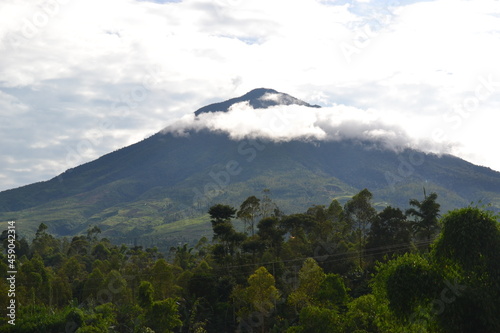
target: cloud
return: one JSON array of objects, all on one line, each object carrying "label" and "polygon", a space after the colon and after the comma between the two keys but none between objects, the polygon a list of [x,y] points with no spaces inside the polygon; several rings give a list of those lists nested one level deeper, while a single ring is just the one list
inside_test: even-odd
[{"label": "cloud", "polygon": [[[337,105],[321,108],[313,108],[299,105],[275,106],[264,109],[255,109],[246,102],[235,104],[226,112],[203,113],[198,116],[190,115],[185,116],[165,128],[162,132],[186,137],[191,132],[206,130],[225,133],[232,139],[239,140],[246,138],[262,138],[280,142],[296,140],[313,141],[335,141],[350,140],[375,145],[382,148],[398,151],[408,148],[412,148],[439,154],[449,152],[454,145],[450,142],[436,142],[430,139],[425,132],[425,125],[430,119],[418,118],[409,118],[402,115],[393,114],[389,116],[386,112],[374,109],[366,110],[344,105]],[[415,129],[411,135],[404,129],[411,126]],[[264,96],[269,99],[277,96]]]}]

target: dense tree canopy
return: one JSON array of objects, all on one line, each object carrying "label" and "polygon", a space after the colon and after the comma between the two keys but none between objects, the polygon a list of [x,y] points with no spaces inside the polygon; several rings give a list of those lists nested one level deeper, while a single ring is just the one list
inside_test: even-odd
[{"label": "dense tree canopy", "polygon": [[[0,320],[0,332],[190,332],[345,332],[350,333],[381,332],[500,332],[500,230],[497,216],[483,208],[469,207],[446,212],[440,219],[437,197],[434,193],[421,200],[411,199],[406,210],[389,206],[376,210],[371,192],[365,189],[342,203],[334,199],[329,205],[313,205],[307,211],[284,215],[265,191],[265,198],[250,197],[237,209],[223,203],[212,206],[208,211],[214,239],[203,238],[196,244],[179,244],[163,255],[157,249],[113,244],[100,236],[100,228],[91,225],[86,233],[67,239],[58,239],[51,235],[50,228],[42,223],[30,242],[24,238],[9,241],[7,233],[1,235],[4,251],[0,265],[0,271],[7,277],[9,245],[14,242],[17,248],[16,307],[15,327],[5,315]],[[0,306],[6,308],[10,302],[8,281],[4,278],[0,283]]]}]

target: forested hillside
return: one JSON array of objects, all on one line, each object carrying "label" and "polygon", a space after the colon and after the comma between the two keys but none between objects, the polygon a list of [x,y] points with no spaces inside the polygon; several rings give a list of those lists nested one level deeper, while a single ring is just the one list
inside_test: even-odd
[{"label": "forested hillside", "polygon": [[[388,206],[379,211],[374,209],[371,192],[365,188],[342,205],[334,199],[329,206],[315,205],[303,212],[285,215],[269,197],[249,197],[236,208],[221,202],[208,209],[213,233],[212,239],[202,238],[194,248],[183,243],[171,248],[168,253],[160,253],[157,248],[130,247],[112,243],[102,236],[99,227],[90,227],[85,235],[56,239],[45,224],[40,224],[32,242],[23,239],[9,240],[8,230],[2,234],[4,253],[0,266],[3,276],[7,276],[9,244],[15,244],[17,273],[15,285],[16,319],[2,316],[0,332],[289,332],[357,332],[500,332],[500,230],[497,216],[484,207],[467,207],[441,213],[437,193],[424,194],[423,198],[408,198],[406,210]],[[5,310],[9,303],[9,281],[0,281],[0,304]]]}]

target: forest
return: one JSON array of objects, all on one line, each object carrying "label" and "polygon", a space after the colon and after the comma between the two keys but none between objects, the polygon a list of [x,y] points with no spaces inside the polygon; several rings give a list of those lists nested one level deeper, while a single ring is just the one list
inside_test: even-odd
[{"label": "forest", "polygon": [[[437,193],[426,194],[420,199],[409,199],[405,209],[388,206],[380,210],[374,208],[371,191],[364,189],[341,205],[336,199],[327,206],[315,205],[300,213],[284,215],[265,191],[260,198],[251,195],[237,208],[220,202],[208,209],[213,235],[211,239],[201,238],[196,245],[180,244],[164,254],[157,249],[114,244],[100,236],[101,230],[96,226],[89,227],[87,233],[69,238],[55,238],[45,224],[41,223],[32,239],[16,239],[15,320],[8,316],[11,285],[7,278],[0,280],[0,302],[2,309],[0,332],[139,332],[143,333],[264,332],[310,333],[327,332],[365,333],[370,332],[500,332],[500,229],[497,215],[484,206],[473,205],[441,213]],[[0,266],[1,275],[9,278],[9,237],[6,229],[1,236],[4,249]]]}]

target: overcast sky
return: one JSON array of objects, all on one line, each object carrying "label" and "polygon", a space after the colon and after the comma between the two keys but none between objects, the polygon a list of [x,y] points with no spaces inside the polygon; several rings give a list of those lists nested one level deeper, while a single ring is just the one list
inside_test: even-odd
[{"label": "overcast sky", "polygon": [[358,119],[377,119],[372,124],[387,122],[404,130],[404,137],[427,138],[429,146],[448,146],[450,152],[474,163],[500,170],[499,142],[500,76],[500,1],[439,1],[229,0],[138,1],[132,0],[52,0],[29,1],[1,0],[0,9],[0,191],[49,179],[68,169],[145,138],[178,121],[203,105],[242,95],[253,88],[264,87],[284,92],[310,103],[324,106],[327,113],[318,116],[335,118],[334,110],[352,111]]}]

